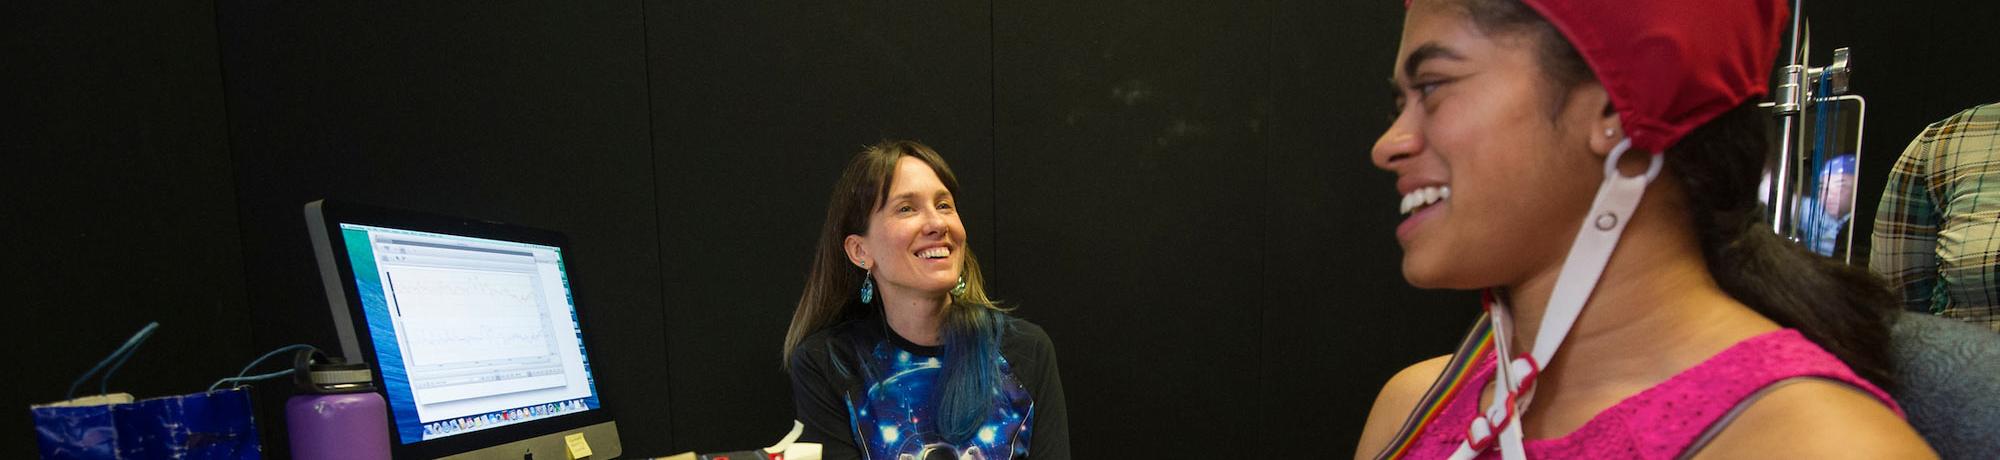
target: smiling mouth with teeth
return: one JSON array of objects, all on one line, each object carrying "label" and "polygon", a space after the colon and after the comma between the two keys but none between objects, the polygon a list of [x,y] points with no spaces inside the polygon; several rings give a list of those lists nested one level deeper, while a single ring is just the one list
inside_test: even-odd
[{"label": "smiling mouth with teeth", "polygon": [[1451,196],[1451,190],[1449,186],[1431,186],[1417,189],[1403,196],[1400,213],[1406,215],[1428,206],[1447,199]]},{"label": "smiling mouth with teeth", "polygon": [[936,247],[921,251],[916,255],[920,258],[927,259],[944,259],[950,255],[950,249],[947,247]]}]

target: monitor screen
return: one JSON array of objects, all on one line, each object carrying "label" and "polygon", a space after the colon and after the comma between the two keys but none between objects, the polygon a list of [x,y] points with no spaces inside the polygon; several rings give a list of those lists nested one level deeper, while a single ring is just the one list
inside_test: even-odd
[{"label": "monitor screen", "polygon": [[615,426],[596,385],[572,277],[575,271],[567,238],[560,233],[510,224],[321,200],[306,204],[306,218],[344,356],[369,362],[380,393],[389,405],[389,430],[397,441],[392,447],[396,458],[523,458],[525,453],[561,458],[569,437],[584,437],[602,456],[615,457],[620,451]]},{"label": "monitor screen", "polygon": [[340,225],[372,346],[399,441],[405,444],[597,409],[599,405],[568,286],[560,247],[346,223]]}]

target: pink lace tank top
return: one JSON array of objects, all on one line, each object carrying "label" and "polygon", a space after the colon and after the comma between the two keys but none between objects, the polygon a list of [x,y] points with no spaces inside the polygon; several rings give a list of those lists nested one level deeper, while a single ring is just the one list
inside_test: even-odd
[{"label": "pink lace tank top", "polygon": [[[1843,362],[1789,328],[1746,339],[1653,387],[1629,397],[1599,413],[1569,435],[1552,439],[1528,440],[1523,444],[1530,458],[1622,458],[1675,459],[1709,427],[1747,397],[1776,382],[1796,377],[1819,377],[1843,382],[1869,392],[1901,416],[1903,411],[1886,393],[1853,373]],[[1410,446],[1406,459],[1440,459],[1448,457],[1463,441],[1481,395],[1493,378],[1493,358],[1490,352],[1479,360],[1470,379],[1479,391],[1459,391]],[[1497,447],[1484,452],[1479,458],[1500,458]]]}]

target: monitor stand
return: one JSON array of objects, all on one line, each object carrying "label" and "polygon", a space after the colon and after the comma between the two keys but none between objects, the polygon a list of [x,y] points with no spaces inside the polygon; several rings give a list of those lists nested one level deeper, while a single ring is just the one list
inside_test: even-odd
[{"label": "monitor stand", "polygon": [[592,460],[617,458],[623,453],[614,421],[584,427],[483,448],[441,458],[446,460],[571,460],[565,438],[570,435],[580,433],[584,435],[592,454],[587,458]]}]

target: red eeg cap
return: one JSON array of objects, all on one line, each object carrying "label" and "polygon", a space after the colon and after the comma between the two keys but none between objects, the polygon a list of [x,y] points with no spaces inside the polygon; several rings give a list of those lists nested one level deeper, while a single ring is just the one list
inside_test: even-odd
[{"label": "red eeg cap", "polygon": [[1606,89],[1636,150],[1661,153],[1689,131],[1746,102],[1766,95],[1781,32],[1790,12],[1782,0],[1520,0],[1551,23],[1580,54]]}]

